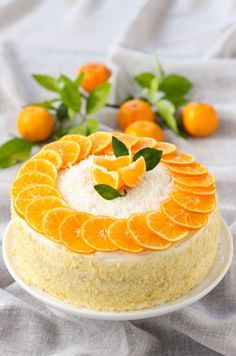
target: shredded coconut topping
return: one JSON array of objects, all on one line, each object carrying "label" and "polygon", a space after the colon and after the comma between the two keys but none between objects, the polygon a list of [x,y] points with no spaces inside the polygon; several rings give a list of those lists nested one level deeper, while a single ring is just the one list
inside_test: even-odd
[{"label": "shredded coconut topping", "polygon": [[152,210],[160,210],[160,203],[168,197],[172,186],[171,178],[165,166],[161,164],[157,165],[153,170],[146,172],[144,178],[137,187],[131,189],[127,189],[127,195],[123,197],[108,201],[101,197],[94,188],[92,179],[91,170],[93,163],[93,156],[90,156],[75,166],[70,167],[60,173],[58,180],[58,188],[68,205],[73,208],[79,211],[83,211],[95,215],[103,215],[118,218],[128,218],[131,214],[151,211]]}]

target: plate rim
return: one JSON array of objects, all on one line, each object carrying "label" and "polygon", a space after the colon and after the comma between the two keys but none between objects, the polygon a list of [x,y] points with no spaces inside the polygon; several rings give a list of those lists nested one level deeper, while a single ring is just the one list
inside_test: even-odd
[{"label": "plate rim", "polygon": [[[86,308],[80,308],[51,296],[48,293],[41,291],[34,287],[27,285],[20,277],[15,270],[14,265],[11,261],[12,256],[7,255],[11,253],[8,250],[8,246],[13,237],[8,237],[11,233],[12,221],[8,223],[3,236],[2,243],[2,249],[3,259],[6,266],[13,279],[17,282],[22,289],[41,302],[47,305],[63,312],[69,313],[75,316],[80,317],[99,320],[121,321],[128,320],[138,320],[161,316],[176,311],[192,304],[204,297],[217,286],[227,273],[232,262],[233,256],[233,238],[231,232],[224,219],[220,216],[220,228],[223,228],[223,232],[225,243],[225,245],[228,244],[228,249],[227,253],[228,257],[222,269],[217,276],[205,289],[201,290],[194,295],[185,300],[180,301],[180,298],[172,302],[173,304],[168,306],[168,302],[165,308],[165,303],[161,305],[161,310],[160,305],[145,309],[130,311],[124,311],[120,312],[112,311],[99,311]],[[207,276],[200,282],[201,285]]]}]

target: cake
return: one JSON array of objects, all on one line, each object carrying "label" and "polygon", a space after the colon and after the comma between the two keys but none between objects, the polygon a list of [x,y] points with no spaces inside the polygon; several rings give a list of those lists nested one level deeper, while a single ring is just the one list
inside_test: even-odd
[{"label": "cake", "polygon": [[217,256],[220,219],[216,195],[215,179],[202,164],[196,162],[192,155],[178,151],[175,145],[165,142],[158,142],[150,138],[141,138],[119,133],[97,132],[87,137],[76,135],[68,135],[43,147],[40,152],[24,163],[17,174],[11,188],[12,212],[12,231],[14,239],[14,253],[18,273],[24,282],[61,300],[79,307],[105,311],[121,311],[148,308],[174,300],[188,292],[206,277]]}]

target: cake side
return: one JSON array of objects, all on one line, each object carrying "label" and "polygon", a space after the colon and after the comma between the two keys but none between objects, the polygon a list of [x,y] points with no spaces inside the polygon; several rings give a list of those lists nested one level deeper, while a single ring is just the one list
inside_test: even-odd
[{"label": "cake side", "polygon": [[48,240],[33,230],[13,211],[12,217],[13,231],[15,244],[14,251],[17,257],[16,263],[20,276],[27,284],[38,288],[64,301],[80,307],[86,307],[97,310],[124,311],[150,307],[176,299],[190,290],[204,278],[213,264],[217,254],[219,229],[220,221],[218,208],[216,208],[209,218],[207,225],[185,241],[165,251],[143,253],[133,257],[129,254],[122,253],[122,258],[109,259],[103,258],[106,254],[98,253],[87,255],[78,254],[69,250],[64,246]]}]

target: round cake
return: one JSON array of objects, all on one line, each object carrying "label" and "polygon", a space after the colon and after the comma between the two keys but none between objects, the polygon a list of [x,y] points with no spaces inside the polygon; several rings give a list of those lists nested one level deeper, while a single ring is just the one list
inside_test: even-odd
[{"label": "round cake", "polygon": [[18,272],[24,282],[68,303],[81,307],[106,311],[119,311],[143,309],[174,300],[186,293],[199,283],[207,275],[217,256],[220,219],[216,195],[215,179],[208,171],[206,167],[196,162],[192,155],[178,151],[174,145],[166,142],[158,142],[153,139],[144,137],[140,138],[120,133],[97,132],[87,137],[78,135],[67,135],[58,141],[48,144],[38,153],[22,165],[11,187],[12,211],[12,228],[14,239],[14,251]]}]

